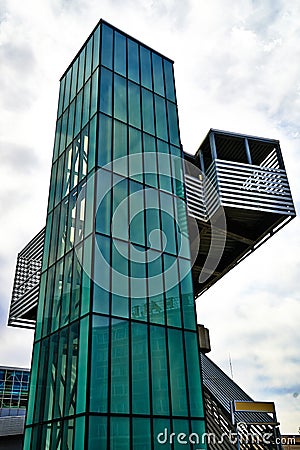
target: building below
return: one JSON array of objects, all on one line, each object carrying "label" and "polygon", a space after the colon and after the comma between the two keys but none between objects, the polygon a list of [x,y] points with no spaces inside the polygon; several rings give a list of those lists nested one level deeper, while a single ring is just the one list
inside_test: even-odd
[{"label": "building below", "polygon": [[6,367],[0,366],[0,450],[22,450],[26,410],[28,399],[28,395],[30,371],[29,369],[10,367]]}]

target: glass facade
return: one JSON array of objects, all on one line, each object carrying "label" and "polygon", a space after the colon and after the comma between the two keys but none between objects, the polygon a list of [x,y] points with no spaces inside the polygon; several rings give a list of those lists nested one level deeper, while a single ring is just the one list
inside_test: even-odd
[{"label": "glass facade", "polygon": [[[106,23],[101,21],[61,79],[46,226],[42,273],[41,278],[24,449],[131,449],[182,448],[173,436],[163,446],[157,439],[157,435],[167,429],[169,433],[204,433],[204,416],[195,311],[188,241],[183,169],[172,62]],[[188,443],[184,448],[198,448],[199,444]]]},{"label": "glass facade", "polygon": [[23,369],[4,367],[0,367],[0,416],[25,415],[28,400],[29,380],[30,373],[28,369]]}]

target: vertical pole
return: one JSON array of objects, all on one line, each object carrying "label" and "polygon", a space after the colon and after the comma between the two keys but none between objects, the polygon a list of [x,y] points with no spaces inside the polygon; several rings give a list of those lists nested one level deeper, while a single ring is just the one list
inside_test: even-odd
[{"label": "vertical pole", "polygon": [[252,161],[251,154],[249,146],[249,143],[247,138],[244,139],[246,153],[248,164],[252,165]]}]

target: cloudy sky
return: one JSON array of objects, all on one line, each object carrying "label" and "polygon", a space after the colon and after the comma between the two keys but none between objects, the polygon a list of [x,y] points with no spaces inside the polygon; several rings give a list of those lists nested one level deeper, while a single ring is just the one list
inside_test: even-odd
[{"label": "cloudy sky", "polygon": [[[0,0],[0,177],[1,181],[0,200],[1,221],[0,254],[0,365],[30,366],[33,332],[26,330],[6,328],[6,324],[17,252],[44,226],[58,93],[59,78],[88,35],[101,17],[174,60],[182,142],[185,150],[192,153],[196,150],[210,127],[273,138],[280,141],[296,207],[299,212],[300,190],[300,38],[300,3],[289,0],[184,0],[26,0]],[[297,218],[269,241],[198,300],[198,320],[210,329],[212,348],[211,358],[229,374],[229,354],[232,361],[234,380],[257,400],[275,400],[283,433],[297,433],[300,426],[300,286],[299,219]]]}]

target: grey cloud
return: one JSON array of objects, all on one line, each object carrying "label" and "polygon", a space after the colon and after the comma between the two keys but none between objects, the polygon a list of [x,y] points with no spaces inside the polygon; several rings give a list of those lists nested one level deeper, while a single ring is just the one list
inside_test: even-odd
[{"label": "grey cloud", "polygon": [[24,173],[33,172],[40,165],[40,161],[38,156],[32,148],[22,145],[15,143],[10,142],[0,141],[0,153],[1,165],[6,167],[6,169],[13,170],[14,173]]},{"label": "grey cloud", "polygon": [[36,66],[36,59],[32,48],[24,43],[7,42],[0,47],[0,58],[1,64],[3,68],[8,67],[20,77],[24,77],[24,75],[31,74]]}]

